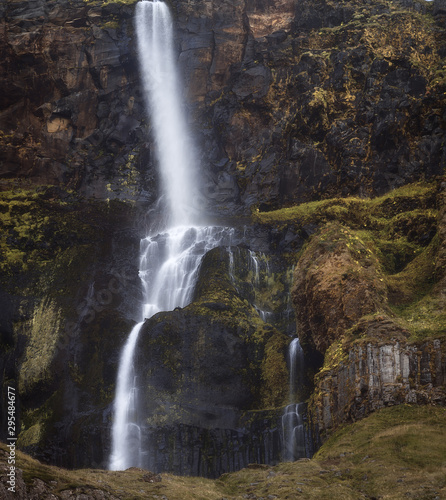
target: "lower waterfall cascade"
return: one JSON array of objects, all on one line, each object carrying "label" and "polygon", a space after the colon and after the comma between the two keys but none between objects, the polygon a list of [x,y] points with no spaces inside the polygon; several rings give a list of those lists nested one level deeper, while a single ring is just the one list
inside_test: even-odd
[{"label": "lower waterfall cascade", "polygon": [[115,414],[112,432],[112,451],[109,463],[110,470],[123,470],[133,466],[141,466],[141,439],[140,432],[141,418],[138,413],[138,398],[137,379],[133,365],[134,355],[139,334],[145,320],[158,312],[186,306],[190,302],[201,259],[205,253],[216,246],[230,242],[233,230],[229,228],[212,226],[210,227],[176,227],[154,236],[149,236],[141,240],[140,267],[139,274],[142,285],[144,297],[142,311],[142,320],[133,328],[121,353],[114,406]]}]

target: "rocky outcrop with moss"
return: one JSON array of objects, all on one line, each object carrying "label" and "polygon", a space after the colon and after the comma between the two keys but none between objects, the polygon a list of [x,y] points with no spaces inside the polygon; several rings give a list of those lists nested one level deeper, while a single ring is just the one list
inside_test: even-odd
[{"label": "rocky outcrop with moss", "polygon": [[[216,477],[227,471],[236,470],[258,460],[267,463],[276,463],[280,460],[281,446],[279,411],[287,402],[288,388],[285,382],[288,378],[286,355],[289,337],[269,323],[263,321],[249,299],[257,287],[253,276],[243,281],[245,290],[237,288],[230,271],[229,249],[220,247],[209,251],[203,259],[193,302],[185,308],[157,314],[146,322],[140,334],[137,359],[137,370],[140,375],[141,413],[146,416],[142,432],[152,451],[144,466],[152,470],[175,471],[183,474]],[[239,264],[244,263],[245,273],[249,273],[249,259],[243,260],[238,256]],[[236,268],[232,270],[239,276],[243,271]]]},{"label": "rocky outcrop with moss", "polygon": [[147,165],[150,149],[141,144],[147,136],[143,104],[138,85],[138,68],[133,39],[133,2],[88,2],[83,0],[50,2],[40,0],[31,2],[5,1],[0,9],[2,32],[1,44],[3,93],[0,105],[2,116],[0,147],[2,154],[1,179],[19,179],[32,185],[57,185],[77,190],[90,198],[153,199],[155,175]]},{"label": "rocky outcrop with moss", "polygon": [[[103,423],[113,398],[119,349],[132,324],[140,293],[136,259],[140,237],[133,227],[132,218],[138,218],[137,210],[120,202],[106,203],[81,199],[78,195],[55,188],[42,188],[33,192],[16,189],[0,193],[2,211],[0,244],[2,255],[0,272],[2,305],[0,313],[2,391],[8,385],[16,386],[18,419],[20,423],[19,446],[45,460],[72,465],[90,463],[102,463],[103,455],[101,450],[109,440],[108,432]],[[7,411],[1,411],[2,437],[5,437]]]},{"label": "rocky outcrop with moss", "polygon": [[316,378],[316,389],[312,397],[313,421],[324,436],[328,435],[343,423],[358,420],[383,407],[409,403],[414,404],[446,405],[446,359],[444,338],[413,343],[394,339],[391,322],[381,321],[381,326],[373,325],[391,340],[385,342],[368,341],[356,342],[347,349],[345,345],[334,344],[327,356],[335,366],[325,366]]},{"label": "rocky outcrop with moss", "polygon": [[213,167],[208,173],[209,195],[217,202],[226,188],[226,204],[248,207],[254,205],[269,209],[316,199],[353,194],[363,196],[380,194],[411,181],[441,173],[444,167],[444,63],[445,51],[442,17],[438,12],[434,17],[429,3],[372,2],[366,5],[356,1],[338,2],[299,1],[230,3],[212,2],[181,2],[176,6],[182,45],[181,57],[188,72],[193,95],[198,102],[197,118],[207,117],[207,127],[200,129],[204,151],[209,151],[205,161]]},{"label": "rocky outcrop with moss", "polygon": [[340,201],[337,209],[344,207],[344,212],[338,212],[337,223],[327,222],[304,248],[295,270],[293,298],[297,313],[298,332],[308,349],[325,355],[325,361],[315,380],[315,388],[311,404],[314,420],[323,435],[344,422],[358,419],[380,407],[407,402],[425,404],[445,404],[445,374],[446,360],[444,354],[445,314],[443,247],[444,243],[444,184],[439,184],[412,186],[371,201],[352,200],[349,206]]}]

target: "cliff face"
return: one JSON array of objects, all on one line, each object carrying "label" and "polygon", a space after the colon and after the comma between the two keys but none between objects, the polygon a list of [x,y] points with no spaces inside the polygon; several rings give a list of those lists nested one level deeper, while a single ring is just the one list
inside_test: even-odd
[{"label": "cliff face", "polygon": [[[444,76],[442,63],[446,48],[442,37],[440,5],[435,4],[436,19],[430,14],[431,5],[415,2],[403,11],[400,5],[376,1],[367,7],[354,1],[341,4],[284,0],[280,2],[211,2],[193,1],[172,3],[178,35],[177,43],[185,90],[203,159],[203,191],[212,207],[220,212],[248,211],[253,206],[275,207],[318,198],[351,194],[374,195],[416,179],[441,173],[445,162],[442,143],[444,132]],[[40,2],[6,2],[2,9],[2,37],[3,83],[1,137],[2,179],[23,178],[34,184],[62,184],[92,197],[155,200],[156,174],[152,169],[150,141],[139,84],[133,29],[133,7],[130,3]]]},{"label": "cliff face", "polygon": [[324,436],[343,423],[358,420],[381,408],[401,404],[446,405],[445,383],[446,363],[444,341],[438,339],[426,342],[410,344],[406,342],[382,343],[366,343],[353,346],[346,355],[344,360],[335,369],[321,372],[317,377],[316,389],[312,402],[314,414],[314,422]]},{"label": "cliff face", "polygon": [[177,5],[181,52],[180,57],[188,73],[192,97],[199,103],[198,122],[208,124],[200,130],[206,165],[213,165],[208,174],[209,190],[221,197],[221,189],[236,186],[225,201],[235,201],[244,207],[257,206],[269,209],[318,198],[351,194],[368,195],[381,194],[410,180],[441,173],[446,159],[441,145],[444,132],[444,107],[442,62],[445,48],[439,23],[426,24],[428,17],[421,14],[428,8],[426,4],[414,3],[404,12],[399,4],[345,2],[341,5],[328,2],[249,2],[245,4],[182,2]]},{"label": "cliff face", "polygon": [[90,4],[82,1],[70,2],[49,2],[42,0],[33,2],[7,2],[3,4],[1,24],[2,86],[4,90],[0,104],[2,116],[0,147],[2,152],[1,176],[3,180],[20,179],[30,184],[53,184],[75,189],[89,197],[104,199],[109,198],[139,199],[154,200],[154,175],[147,163],[149,149],[141,145],[146,136],[143,105],[138,88],[138,65],[133,44],[133,7],[117,3],[108,5]]},{"label": "cliff face", "polygon": [[[315,379],[315,389],[310,407],[315,421],[323,437],[342,423],[358,419],[381,407],[405,403],[445,405],[445,378],[446,362],[444,354],[445,311],[444,279],[445,275],[444,254],[444,182],[439,191],[402,197],[395,196],[389,200],[378,200],[374,208],[369,205],[365,219],[361,217],[361,210],[356,210],[354,222],[344,213],[344,225],[340,226],[329,223],[310,242],[296,266],[293,293],[293,298],[297,313],[298,331],[307,349],[325,355],[323,366]],[[420,224],[421,220],[428,221],[421,215],[436,207],[437,217],[431,219],[432,226]],[[375,219],[382,208],[393,206],[393,213],[387,213],[384,220]],[[411,201],[418,210],[404,213]],[[393,235],[391,242],[381,240],[385,233]]]},{"label": "cliff face", "polygon": [[[443,175],[445,163],[446,91],[444,20],[446,11],[442,2],[349,2],[172,0],[177,48],[189,117],[201,155],[202,191],[210,214],[245,217],[227,222],[236,228],[231,248],[206,255],[194,302],[185,309],[161,315],[145,324],[139,363],[149,419],[144,432],[154,441],[159,460],[170,470],[211,475],[242,466],[269,448],[268,462],[280,458],[276,415],[287,402],[286,343],[295,332],[289,300],[290,282],[298,332],[309,360],[308,378],[319,371],[309,409],[323,436],[340,423],[358,418],[382,406],[404,402],[444,403],[445,262],[446,234]],[[119,350],[132,325],[140,295],[137,271],[138,242],[153,221],[147,211],[160,196],[151,136],[140,87],[133,24],[134,2],[9,0],[0,6],[1,22],[0,174],[1,342],[4,349],[0,362],[4,382],[19,384],[22,423],[21,446],[45,460],[68,466],[105,466],[110,444],[109,430]],[[250,251],[262,252],[265,265],[254,287],[254,269],[249,267]],[[206,458],[199,457],[192,445],[199,439],[208,443]],[[174,450],[193,449],[185,462],[179,462]],[[238,263],[231,278],[229,251]],[[272,319],[259,318],[258,310],[267,311]],[[233,451],[219,455],[223,445]]]}]

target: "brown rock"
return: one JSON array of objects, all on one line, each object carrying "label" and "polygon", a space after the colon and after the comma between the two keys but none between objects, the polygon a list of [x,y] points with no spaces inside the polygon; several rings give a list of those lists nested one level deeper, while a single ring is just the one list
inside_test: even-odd
[{"label": "brown rock", "polygon": [[323,353],[333,341],[339,338],[362,317],[386,309],[386,288],[375,265],[375,259],[362,242],[347,229],[337,224],[329,224],[316,236],[310,242],[295,269],[292,296],[297,318],[297,328],[302,344],[306,343]]}]

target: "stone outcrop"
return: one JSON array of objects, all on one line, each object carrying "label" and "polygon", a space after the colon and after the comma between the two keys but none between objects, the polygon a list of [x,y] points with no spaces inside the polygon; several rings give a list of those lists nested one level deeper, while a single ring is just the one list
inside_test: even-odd
[{"label": "stone outcrop", "polygon": [[[441,146],[445,129],[442,67],[445,50],[441,28],[441,5],[437,1],[433,18],[430,6],[413,1],[402,13],[398,5],[375,0],[369,7],[353,0],[341,5],[333,3],[283,0],[274,2],[256,0],[230,2],[193,0],[188,2],[172,2],[185,97],[202,157],[203,191],[211,210],[220,213],[248,212],[253,205],[274,208],[326,196],[354,194],[374,195],[419,178],[440,174],[446,161]],[[75,2],[6,2],[2,9],[2,86],[5,90],[0,103],[2,118],[0,144],[3,160],[0,173],[2,180],[21,178],[33,184],[57,184],[72,187],[89,197],[131,199],[152,203],[158,196],[150,136],[138,76],[131,3]]]},{"label": "stone outcrop", "polygon": [[385,285],[377,267],[376,258],[368,250],[366,245],[346,227],[334,223],[325,227],[312,239],[298,263],[294,275],[293,292],[293,301],[297,316],[299,336],[302,344],[306,344],[323,354],[330,345],[339,338],[363,316],[385,309],[387,293]]},{"label": "stone outcrop", "polygon": [[343,359],[335,368],[322,371],[316,378],[316,389],[312,399],[313,422],[317,425],[322,436],[326,436],[335,428],[342,424],[363,418],[372,412],[384,407],[401,404],[421,404],[446,405],[446,351],[444,338],[409,344],[407,341],[379,342],[358,342],[343,352]]},{"label": "stone outcrop", "polygon": [[[436,27],[421,26],[417,10],[425,11],[426,7],[416,3],[402,15],[387,4],[378,2],[368,7],[351,2],[344,4],[299,1],[294,3],[280,2],[275,7],[247,1],[246,10],[241,10],[238,4],[230,11],[225,4],[207,3],[206,19],[220,19],[219,13],[225,13],[221,25],[225,36],[221,38],[211,32],[196,3],[178,4],[180,36],[190,37],[198,25],[205,26],[207,40],[211,40],[217,59],[201,45],[195,50],[189,42],[185,57],[192,81],[201,81],[203,86],[194,85],[198,120],[205,116],[212,129],[198,127],[205,165],[212,165],[207,174],[207,196],[218,191],[218,179],[222,172],[236,181],[239,189],[225,200],[231,207],[244,208],[254,205],[269,209],[326,196],[353,194],[373,195],[418,178],[421,172],[429,176],[441,173],[445,160],[441,145],[444,134],[444,119],[437,106],[443,99],[440,82],[422,70],[422,66],[440,62],[444,56],[444,47],[435,34]],[[217,74],[218,62],[225,47],[232,47],[223,73]],[[277,21],[277,26],[271,23],[267,34],[267,22],[259,29],[257,20],[262,11]],[[404,45],[414,31],[418,37],[416,45]],[[415,63],[412,50],[416,52],[424,63]]]},{"label": "stone outcrop", "polygon": [[[344,218],[344,224],[327,223],[314,235],[306,246],[294,272],[293,301],[296,308],[297,331],[307,352],[326,355],[320,371],[316,374],[314,390],[309,408],[313,422],[323,440],[341,424],[357,420],[382,407],[400,404],[446,404],[445,379],[446,371],[444,309],[445,305],[444,286],[444,185],[439,181],[435,196],[412,196],[394,197],[366,212],[359,210]],[[399,249],[397,260],[388,257],[398,248],[398,230],[393,224],[400,226],[403,218],[401,214],[407,210],[411,214],[404,224],[404,240],[417,241],[419,255],[415,259],[413,250],[404,258]],[[429,244],[421,235],[426,229],[414,215],[414,207],[435,207],[438,216],[434,219]],[[386,256],[380,252],[380,232],[384,229],[385,235],[393,225],[394,247],[385,243]],[[380,228],[373,216],[385,214],[387,224]]]},{"label": "stone outcrop", "polygon": [[[207,253],[203,260],[193,302],[185,308],[157,314],[146,322],[140,333],[136,363],[141,396],[141,414],[147,416],[142,424],[142,440],[151,451],[144,459],[144,467],[153,470],[175,471],[184,474],[215,476],[247,466],[252,459],[268,463],[278,463],[281,454],[280,409],[287,401],[287,386],[283,382],[288,376],[285,354],[290,338],[270,324],[263,322],[248,298],[252,300],[255,278],[241,280],[245,289],[236,288],[234,274],[240,276],[240,270],[237,265],[230,273],[228,249],[217,248]],[[240,265],[249,261],[238,254],[237,259]]]}]

